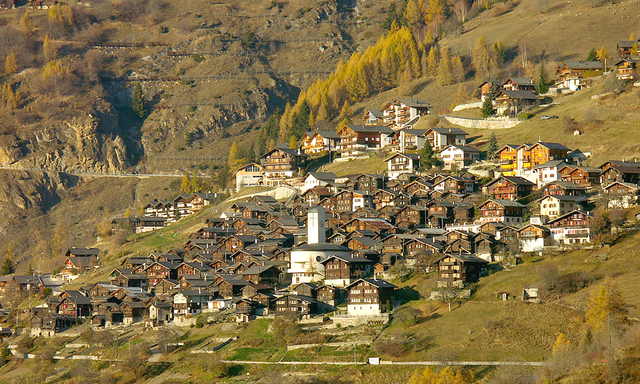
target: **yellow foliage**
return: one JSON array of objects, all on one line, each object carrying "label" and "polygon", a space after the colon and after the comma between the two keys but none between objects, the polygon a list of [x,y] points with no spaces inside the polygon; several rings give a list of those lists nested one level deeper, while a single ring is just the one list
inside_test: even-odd
[{"label": "yellow foliage", "polygon": [[55,47],[52,43],[48,35],[46,35],[44,40],[42,50],[43,48],[43,53],[45,61],[45,62],[49,62],[57,58],[57,51]]},{"label": "yellow foliage", "polygon": [[18,69],[18,65],[16,56],[14,52],[12,51],[7,57],[5,63],[5,73],[8,75],[15,73]]},{"label": "yellow foliage", "polygon": [[11,87],[7,82],[0,88],[0,106],[3,106],[12,109],[20,107],[22,102],[22,98],[21,94],[19,90],[14,93]]},{"label": "yellow foliage", "polygon": [[591,293],[587,306],[587,310],[585,314],[586,321],[589,326],[596,331],[600,330],[613,325],[627,322],[626,313],[626,305],[623,300],[619,291],[613,282],[608,282],[599,287],[598,291]]},{"label": "yellow foliage", "polygon": [[452,61],[453,74],[453,78],[454,82],[459,83],[464,81],[465,79],[465,73],[463,65],[460,56],[456,56]]},{"label": "yellow foliage", "polygon": [[427,57],[427,74],[431,76],[435,76],[437,74],[438,58],[438,51],[436,46],[432,46]]},{"label": "yellow foliage", "polygon": [[73,12],[70,6],[62,3],[55,3],[49,10],[49,22],[52,23],[58,22],[70,26],[74,26],[75,24]]},{"label": "yellow foliage", "polygon": [[290,112],[286,110],[282,117],[280,127],[282,137],[289,137],[285,134],[290,114],[297,112],[302,100],[306,100],[309,106],[319,120],[325,120],[337,115],[346,100],[352,103],[359,101],[373,93],[377,93],[398,85],[398,81],[405,68],[405,63],[409,62],[413,78],[419,76],[421,72],[420,56],[417,45],[410,30],[406,27],[396,29],[392,28],[388,33],[362,53],[358,52],[354,53],[346,63],[340,62],[333,73],[327,79],[317,81],[306,90]]},{"label": "yellow foliage", "polygon": [[475,379],[472,374],[467,380],[459,370],[454,371],[451,367],[446,367],[439,372],[434,372],[430,367],[427,367],[420,373],[417,369],[414,373],[407,384],[462,384],[473,383]]},{"label": "yellow foliage", "polygon": [[553,346],[552,353],[554,357],[565,355],[570,349],[571,348],[571,344],[570,342],[563,333],[560,333],[556,341]]},{"label": "yellow foliage", "polygon": [[43,80],[57,75],[64,74],[68,74],[70,70],[67,65],[58,60],[52,60],[46,64],[43,68]]},{"label": "yellow foliage", "polygon": [[192,184],[189,178],[188,174],[185,173],[185,174],[183,177],[181,184],[181,189],[180,189],[182,193],[191,193],[192,191]]},{"label": "yellow foliage", "polygon": [[451,69],[451,62],[448,49],[444,48],[446,49],[442,49],[439,63],[437,73],[437,84],[441,86],[449,85],[453,83],[453,75]]},{"label": "yellow foliage", "polygon": [[406,6],[405,16],[407,21],[409,25],[416,26],[423,22],[423,15],[418,2],[414,0],[410,0]]},{"label": "yellow foliage", "polygon": [[32,35],[35,31],[36,30],[31,19],[29,11],[27,10],[21,17],[19,21],[19,28],[28,36]]},{"label": "yellow foliage", "polygon": [[476,42],[473,48],[472,53],[472,64],[475,70],[476,78],[481,80],[485,78],[488,74],[489,58],[489,54],[486,41],[483,35],[481,35]]},{"label": "yellow foliage", "polygon": [[608,57],[608,53],[606,49],[603,44],[600,50],[597,51],[596,55],[598,60],[604,62]]}]

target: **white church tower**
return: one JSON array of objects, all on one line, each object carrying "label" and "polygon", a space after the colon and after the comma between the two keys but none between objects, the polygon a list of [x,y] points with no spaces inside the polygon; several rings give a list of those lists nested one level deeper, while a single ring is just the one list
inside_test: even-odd
[{"label": "white church tower", "polygon": [[325,209],[321,206],[316,206],[308,210],[307,225],[307,243],[296,247],[292,248],[290,256],[290,264],[287,270],[292,276],[292,285],[309,282],[314,282],[324,280],[325,276],[324,266],[322,262],[332,255],[347,257],[350,255],[350,249],[346,247],[329,243],[326,243]]},{"label": "white church tower", "polygon": [[308,210],[307,227],[307,244],[317,244],[326,242],[325,215],[325,209],[319,205],[312,208]]}]

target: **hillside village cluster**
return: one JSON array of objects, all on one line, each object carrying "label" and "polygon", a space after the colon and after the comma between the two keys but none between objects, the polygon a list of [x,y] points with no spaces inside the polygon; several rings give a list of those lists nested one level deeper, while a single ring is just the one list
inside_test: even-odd
[{"label": "hillside village cluster", "polygon": [[[464,169],[480,159],[480,150],[467,144],[467,133],[459,128],[413,129],[413,125],[431,110],[426,102],[409,98],[395,100],[380,111],[368,109],[362,125],[346,125],[337,132],[314,131],[302,136],[300,149],[278,146],[262,155],[260,164],[249,164],[236,171],[236,188],[252,185],[282,186],[299,191],[283,202],[263,194],[234,203],[221,217],[208,218],[181,248],[142,257],[124,257],[109,274],[110,281],[94,283],[76,290],[64,290],[44,277],[14,275],[0,278],[0,292],[6,297],[25,297],[35,291],[52,288],[46,302],[31,309],[31,335],[51,336],[83,320],[96,327],[124,326],[142,322],[149,326],[188,322],[201,312],[226,313],[229,321],[249,321],[258,317],[286,314],[303,319],[334,311],[333,324],[363,324],[388,321],[388,314],[399,302],[394,295],[395,285],[387,281],[409,270],[426,273],[437,270],[437,290],[431,296],[440,299],[481,279],[489,263],[517,259],[518,254],[554,248],[580,247],[593,241],[593,208],[618,209],[636,205],[640,189],[640,162],[608,161],[596,168],[581,165],[586,155],[556,142],[506,144],[497,151],[496,177],[480,179]],[[113,230],[117,232],[128,219],[138,232],[156,229],[209,205],[218,197],[207,194],[192,194],[146,204],[142,218],[113,220]],[[338,161],[358,158],[382,149],[389,150],[386,173],[337,176],[329,172],[302,172],[309,158],[329,153],[339,154]],[[517,113],[535,95],[532,80],[512,78],[503,83],[493,106]],[[98,249],[73,248],[69,250],[61,274],[67,281],[100,268],[100,254]],[[604,69],[593,62],[566,63],[559,71],[559,84],[574,91],[587,84],[587,78]],[[420,171],[420,155],[416,152],[428,143],[439,154],[444,169],[455,172],[431,173]],[[505,297],[531,298],[534,290],[504,293]],[[637,61],[628,57],[617,64],[634,67]]]}]

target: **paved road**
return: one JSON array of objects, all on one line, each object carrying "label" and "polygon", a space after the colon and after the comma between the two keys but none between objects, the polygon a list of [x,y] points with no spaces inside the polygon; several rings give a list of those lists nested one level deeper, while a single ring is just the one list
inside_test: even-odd
[{"label": "paved road", "polygon": [[[0,166],[0,170],[26,171],[45,172],[63,173],[76,176],[106,177],[127,178],[149,178],[153,177],[164,178],[181,178],[185,174],[161,173],[142,174],[136,173],[117,173],[95,172],[65,171],[65,170],[31,167],[5,166]],[[204,175],[198,175],[199,178],[209,178],[212,176]]]}]

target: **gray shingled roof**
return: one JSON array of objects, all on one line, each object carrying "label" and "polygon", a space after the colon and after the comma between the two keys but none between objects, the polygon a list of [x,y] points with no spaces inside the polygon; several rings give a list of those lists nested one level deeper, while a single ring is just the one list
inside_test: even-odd
[{"label": "gray shingled roof", "polygon": [[438,127],[430,129],[434,131],[441,134],[451,134],[464,135],[468,135],[468,133],[459,128],[447,128]]},{"label": "gray shingled roof", "polygon": [[568,68],[575,69],[582,69],[593,70],[604,69],[603,64],[599,61],[566,61],[565,64]]}]

